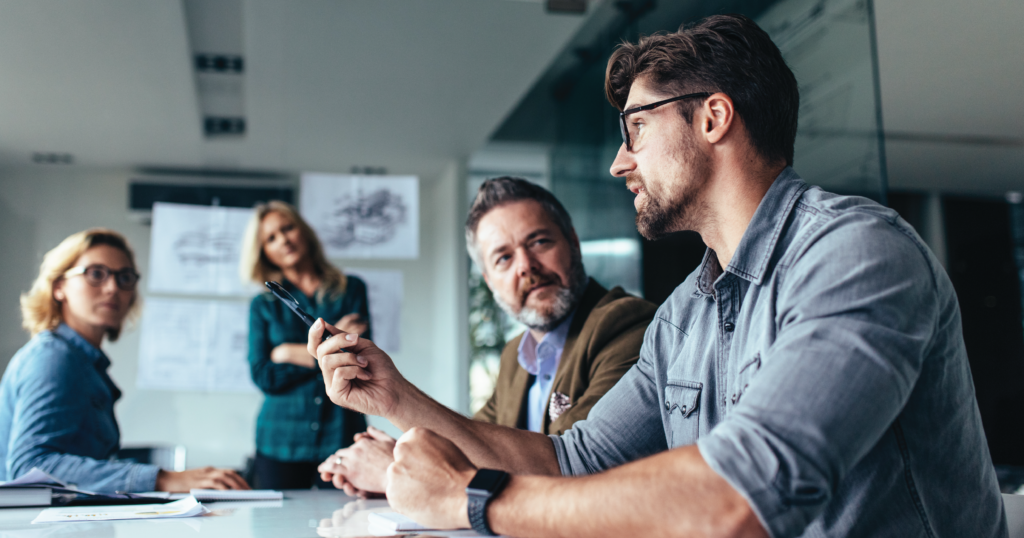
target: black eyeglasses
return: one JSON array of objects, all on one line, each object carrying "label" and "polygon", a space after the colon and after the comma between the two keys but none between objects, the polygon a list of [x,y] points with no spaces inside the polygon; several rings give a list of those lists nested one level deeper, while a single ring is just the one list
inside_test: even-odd
[{"label": "black eyeglasses", "polygon": [[113,274],[117,287],[122,290],[127,291],[134,291],[141,276],[132,268],[126,268],[116,271],[102,264],[91,264],[93,265],[75,267],[65,272],[63,276],[68,277],[83,275],[87,282],[93,286],[99,287]]},{"label": "black eyeglasses", "polygon": [[712,93],[706,92],[700,92],[683,95],[622,111],[619,115],[620,129],[623,141],[628,151],[632,151],[631,139],[636,136],[639,132],[630,132],[630,126],[626,120],[626,116],[643,111],[651,110],[672,102],[690,98],[699,98],[703,99],[712,95]]}]

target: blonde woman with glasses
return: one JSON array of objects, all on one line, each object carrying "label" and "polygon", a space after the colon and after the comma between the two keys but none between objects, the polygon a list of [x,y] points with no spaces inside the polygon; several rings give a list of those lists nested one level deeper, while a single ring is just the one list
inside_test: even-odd
[{"label": "blonde woman with glasses", "polygon": [[[367,429],[363,415],[334,405],[326,396],[322,375],[315,359],[306,350],[308,327],[269,291],[254,298],[250,309],[249,358],[253,380],[266,396],[257,420],[256,453],[253,469],[253,483],[256,488],[291,489],[333,486],[320,480],[316,466],[340,447],[351,445],[355,434]],[[341,330],[370,338],[369,314],[366,287],[363,281],[351,275],[347,276],[327,261],[320,243],[314,232],[291,205],[277,200],[257,206],[246,232],[240,269],[243,280],[256,282],[277,281],[297,300],[302,309],[314,317],[333,322]]]},{"label": "blonde woman with glasses", "polygon": [[33,338],[15,354],[0,381],[0,480],[13,480],[36,467],[84,490],[100,492],[188,491],[192,488],[249,489],[247,484],[235,471],[207,468],[178,472],[164,471],[153,465],[111,460],[119,448],[120,434],[112,407],[122,394],[106,372],[111,363],[101,348],[104,338],[115,342],[126,318],[136,317],[141,306],[136,289],[139,278],[132,251],[122,235],[108,229],[91,229],[71,235],[46,254],[31,290],[21,296],[23,326]]}]

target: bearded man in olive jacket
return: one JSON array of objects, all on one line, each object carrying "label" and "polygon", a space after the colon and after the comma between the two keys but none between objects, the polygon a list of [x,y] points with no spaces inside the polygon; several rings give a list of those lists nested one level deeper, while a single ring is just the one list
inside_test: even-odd
[{"label": "bearded man in olive jacket", "polygon": [[[548,190],[522,179],[503,177],[483,182],[468,215],[466,226],[467,249],[502,309],[528,328],[504,347],[494,393],[473,418],[477,420],[549,434],[563,434],[577,422],[586,418],[592,406],[637,362],[644,334],[656,311],[656,305],[626,293],[620,286],[608,290],[586,275],[582,262],[579,240],[566,209]],[[351,494],[384,493],[387,467],[393,460],[394,439],[371,426],[366,433],[357,435],[355,444],[341,450],[320,465],[321,476]]]}]

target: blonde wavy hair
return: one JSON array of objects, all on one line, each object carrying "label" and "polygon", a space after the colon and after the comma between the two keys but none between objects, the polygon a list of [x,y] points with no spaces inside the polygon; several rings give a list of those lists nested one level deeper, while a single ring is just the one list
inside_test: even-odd
[{"label": "blonde wavy hair", "polygon": [[348,281],[345,275],[328,261],[321,244],[312,228],[305,222],[292,205],[282,201],[273,200],[266,203],[257,205],[254,209],[254,213],[246,228],[242,248],[240,266],[240,276],[243,282],[255,282],[261,285],[266,281],[281,280],[283,276],[281,269],[272,263],[266,256],[263,249],[263,242],[260,236],[260,226],[264,218],[271,212],[279,213],[297,226],[307,243],[307,255],[311,258],[314,270],[321,279],[321,283],[316,295],[322,298],[325,293],[335,296],[344,293]]},{"label": "blonde wavy hair", "polygon": [[[61,305],[53,296],[55,284],[63,279],[66,272],[73,267],[81,255],[95,246],[106,245],[119,249],[126,254],[133,269],[137,271],[134,254],[126,239],[116,231],[103,228],[93,228],[73,234],[65,239],[56,247],[45,254],[37,277],[28,292],[21,294],[20,301],[22,316],[22,327],[33,336],[43,331],[55,329],[63,320]],[[125,320],[133,321],[136,319],[141,309],[141,303],[137,290],[133,294]],[[116,341],[121,331],[121,326],[107,329],[106,333],[109,341]]]}]

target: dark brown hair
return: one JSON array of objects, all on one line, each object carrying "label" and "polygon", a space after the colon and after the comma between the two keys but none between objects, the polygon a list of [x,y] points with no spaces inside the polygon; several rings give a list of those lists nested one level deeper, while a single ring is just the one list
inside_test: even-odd
[{"label": "dark brown hair", "polygon": [[[769,162],[782,160],[792,166],[799,105],[799,92],[795,77],[770,37],[752,20],[742,15],[716,15],[704,19],[691,26],[684,26],[674,33],[662,33],[641,37],[637,43],[622,43],[608,61],[605,89],[608,100],[621,111],[625,106],[631,86],[640,78],[664,90],[667,97],[698,92],[723,92],[731,98],[757,152]],[[684,100],[680,106],[684,118],[690,123],[699,100]]]},{"label": "dark brown hair", "polygon": [[571,217],[560,202],[547,189],[521,178],[507,177],[500,177],[483,181],[469,211],[465,227],[467,249],[471,258],[483,269],[479,255],[476,239],[476,231],[480,221],[487,213],[497,207],[518,201],[531,200],[538,202],[561,231],[567,241],[574,232]]}]

